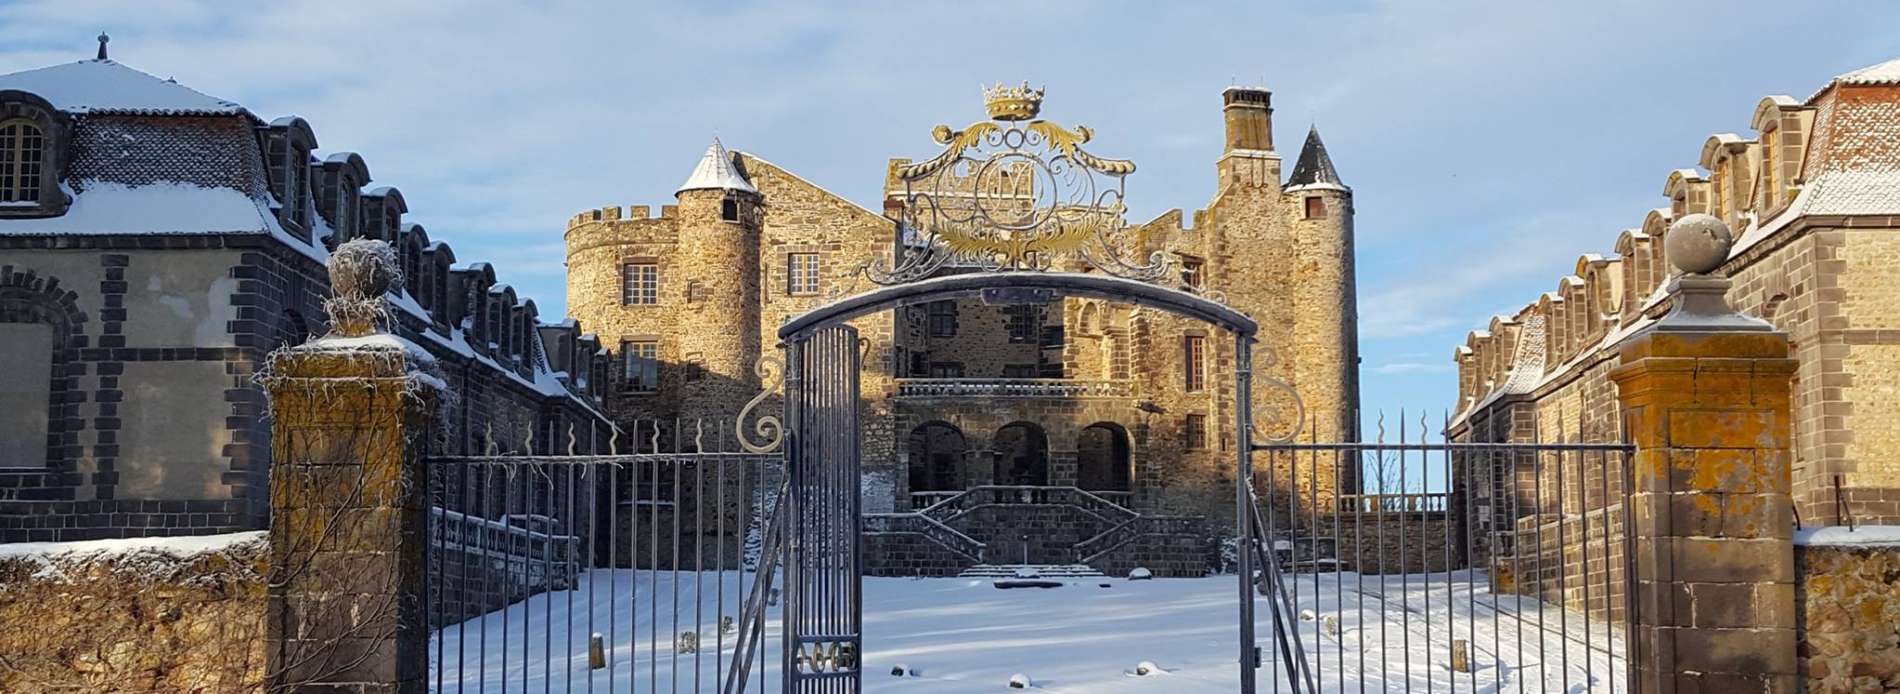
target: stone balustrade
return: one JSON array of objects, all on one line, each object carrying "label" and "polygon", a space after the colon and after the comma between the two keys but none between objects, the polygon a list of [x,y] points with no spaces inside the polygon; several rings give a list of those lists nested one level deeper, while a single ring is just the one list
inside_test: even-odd
[{"label": "stone balustrade", "polygon": [[897,397],[902,398],[1131,398],[1135,395],[1133,382],[1129,380],[1023,379],[996,378],[897,378]]}]

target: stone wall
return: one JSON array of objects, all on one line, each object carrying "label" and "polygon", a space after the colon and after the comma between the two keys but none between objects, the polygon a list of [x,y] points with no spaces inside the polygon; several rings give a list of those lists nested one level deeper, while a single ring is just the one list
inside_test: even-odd
[{"label": "stone wall", "polygon": [[1147,568],[1154,576],[1166,578],[1191,578],[1207,576],[1218,564],[1218,545],[1205,533],[1145,534],[1128,543],[1089,561],[1089,566],[1109,576],[1125,578],[1134,568]]},{"label": "stone wall", "polygon": [[953,576],[975,563],[919,533],[891,532],[887,533],[866,533],[861,536],[860,549],[865,576]]},{"label": "stone wall", "polygon": [[[1891,541],[1885,544],[1824,541],[1798,542],[1795,550],[1797,623],[1802,629],[1799,650],[1806,691],[1818,694],[1900,691],[1900,528],[1889,526],[1857,530],[1862,535],[1884,533]],[[1852,538],[1855,533],[1836,527],[1821,529],[1825,536],[1836,539]]]},{"label": "stone wall", "polygon": [[55,545],[0,545],[0,647],[0,691],[228,692],[261,690],[263,681],[266,547],[260,532],[207,538],[203,548],[178,544],[178,540],[81,542]]}]

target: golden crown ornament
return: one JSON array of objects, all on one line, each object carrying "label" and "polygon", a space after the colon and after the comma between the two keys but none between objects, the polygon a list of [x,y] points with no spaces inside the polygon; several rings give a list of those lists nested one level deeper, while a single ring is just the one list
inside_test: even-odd
[{"label": "golden crown ornament", "polygon": [[987,111],[992,119],[1002,121],[1020,121],[1034,119],[1039,113],[1044,90],[1031,88],[1026,81],[1019,87],[1011,87],[998,83],[991,87],[984,87],[983,92]]}]

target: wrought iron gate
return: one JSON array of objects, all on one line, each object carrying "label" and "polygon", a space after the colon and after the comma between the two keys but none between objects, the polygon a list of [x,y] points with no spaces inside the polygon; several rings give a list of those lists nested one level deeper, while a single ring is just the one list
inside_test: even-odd
[{"label": "wrought iron gate", "polygon": [[861,571],[858,546],[860,515],[859,369],[861,357],[857,330],[847,325],[831,325],[791,338],[786,345],[787,365],[784,408],[790,424],[786,452],[788,494],[783,500],[787,532],[782,667],[786,693],[857,693],[861,686],[862,620]]},{"label": "wrought iron gate", "polygon": [[1252,446],[1260,454],[1251,495],[1251,553],[1261,564],[1260,593],[1268,597],[1272,638],[1262,655],[1263,690],[1315,691],[1631,691],[1628,628],[1634,606],[1631,525],[1626,504],[1632,447],[1621,443],[1509,443],[1433,442],[1405,426],[1396,442],[1270,443]]}]

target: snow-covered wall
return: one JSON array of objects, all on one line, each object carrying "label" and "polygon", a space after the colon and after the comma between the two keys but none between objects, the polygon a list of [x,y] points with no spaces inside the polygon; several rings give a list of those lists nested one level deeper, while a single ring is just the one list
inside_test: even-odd
[{"label": "snow-covered wall", "polygon": [[5,654],[7,667],[0,667],[0,691],[117,691],[218,692],[259,690],[263,666],[265,541],[260,531],[224,535],[48,543],[0,544],[0,654]]}]

